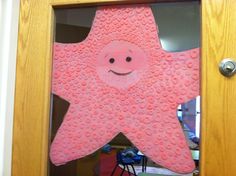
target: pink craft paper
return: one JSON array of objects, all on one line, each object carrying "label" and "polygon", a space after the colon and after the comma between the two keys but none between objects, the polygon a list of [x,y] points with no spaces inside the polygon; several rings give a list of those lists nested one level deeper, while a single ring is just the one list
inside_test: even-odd
[{"label": "pink craft paper", "polygon": [[73,160],[81,158],[94,152],[103,146],[121,132],[130,139],[133,144],[149,158],[155,162],[173,171],[180,173],[191,173],[195,167],[181,127],[176,116],[177,106],[199,95],[199,49],[193,49],[182,52],[168,52],[162,49],[158,36],[158,30],[151,10],[148,5],[128,5],[126,6],[110,6],[98,8],[91,30],[87,38],[82,43],[68,44],[54,43],[52,92],[69,102],[70,106],[51,146],[50,153],[51,161],[56,165],[61,165]]}]

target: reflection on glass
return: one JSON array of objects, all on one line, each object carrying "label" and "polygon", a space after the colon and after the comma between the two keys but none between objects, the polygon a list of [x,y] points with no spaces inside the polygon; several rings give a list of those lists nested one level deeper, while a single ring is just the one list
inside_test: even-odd
[{"label": "reflection on glass", "polygon": [[200,98],[199,97],[197,98],[192,100],[181,105],[179,105],[177,114],[180,122],[184,131],[185,135],[189,145],[190,149],[197,150],[199,149],[199,131],[200,115],[198,110],[197,109],[199,101],[196,101]]},{"label": "reflection on glass", "polygon": [[[123,172],[127,176],[128,172],[135,173],[140,176],[145,174],[141,172],[160,174],[176,175],[176,174],[154,163],[139,151],[123,134],[119,134],[109,143],[94,153],[81,159],[73,161],[61,166],[55,166],[50,163],[49,170],[49,176],[108,176],[112,174],[119,175]],[[181,51],[197,47],[199,47],[199,2],[192,2],[190,3],[170,3],[152,4],[152,10],[159,27],[159,35],[161,42],[163,48],[168,51]],[[90,31],[92,22],[97,8],[91,8],[68,9],[56,10],[56,36],[55,41],[62,43],[71,43],[80,42],[84,40]],[[200,102],[199,97],[179,106],[177,110],[177,115],[185,133],[190,148],[194,150],[194,151],[199,149],[200,117]],[[55,136],[56,132],[60,126],[63,120],[63,118],[69,107],[69,102],[66,101],[55,95],[53,99],[51,131],[51,141]],[[119,160],[124,158],[131,159],[131,164],[127,161],[126,165],[119,163]],[[192,155],[197,158],[196,153]],[[196,165],[198,162],[196,158]],[[190,176],[191,174],[186,174]]]}]

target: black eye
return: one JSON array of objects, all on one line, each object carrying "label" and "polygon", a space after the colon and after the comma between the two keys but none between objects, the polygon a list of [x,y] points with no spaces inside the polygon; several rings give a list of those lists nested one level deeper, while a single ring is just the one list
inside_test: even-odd
[{"label": "black eye", "polygon": [[133,59],[132,58],[128,56],[126,59],[127,62],[129,62]]},{"label": "black eye", "polygon": [[111,64],[115,62],[115,59],[114,58],[110,58],[109,61]]}]

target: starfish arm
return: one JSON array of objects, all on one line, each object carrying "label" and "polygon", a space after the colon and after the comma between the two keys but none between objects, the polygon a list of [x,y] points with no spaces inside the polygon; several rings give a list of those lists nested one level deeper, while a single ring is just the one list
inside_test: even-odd
[{"label": "starfish arm", "polygon": [[73,160],[86,156],[94,152],[103,146],[111,140],[117,133],[114,129],[109,127],[109,122],[106,122],[99,118],[98,116],[84,113],[77,110],[78,106],[71,105],[65,117],[63,122],[58,131],[51,145],[50,152],[50,157],[52,162],[56,165],[61,165]]},{"label": "starfish arm", "polygon": [[53,61],[52,80],[52,93],[64,98],[66,98],[62,96],[66,93],[65,92],[69,87],[70,86],[68,81],[67,80],[71,72],[68,70],[71,60],[71,52],[68,50],[70,49],[72,45],[70,44],[55,43],[54,45],[53,54]]},{"label": "starfish arm", "polygon": [[[172,117],[163,116],[160,118],[156,117],[155,119],[149,118],[150,119],[143,118],[143,124],[134,125],[133,131],[131,126],[130,129],[126,131],[126,135],[141,152],[146,156],[156,163],[173,171],[179,173],[191,173],[195,169],[195,165],[193,160],[191,154],[181,127],[174,113]],[[136,125],[139,129],[135,128]]]},{"label": "starfish arm", "polygon": [[199,68],[200,63],[199,54],[199,48],[195,48],[197,49],[193,49],[181,52],[169,53],[166,56],[173,59],[171,64],[172,74],[172,79],[173,87],[175,91],[175,97],[179,99],[179,103],[183,103],[199,95],[199,77],[200,73]]},{"label": "starfish arm", "polygon": [[[107,6],[99,7],[97,11],[94,19],[92,28],[89,36],[95,39],[104,43],[108,43],[117,40],[122,40],[127,41],[138,44],[143,49],[148,52],[152,48],[156,48],[154,49],[160,48],[160,42],[158,36],[158,29],[155,23],[155,19],[149,6],[145,4],[142,4],[137,6],[131,6],[125,5],[117,6]],[[101,48],[101,44],[96,47]]]},{"label": "starfish arm", "polygon": [[81,43],[68,44],[56,43],[54,44],[53,57],[52,81],[52,93],[55,94],[68,101],[70,101],[70,97],[73,97],[72,93],[74,92],[73,88],[75,89],[74,81],[78,76],[81,71],[83,66],[81,63],[86,56],[90,53],[86,50],[87,54],[84,54],[86,47],[87,43],[89,42],[83,42]]}]

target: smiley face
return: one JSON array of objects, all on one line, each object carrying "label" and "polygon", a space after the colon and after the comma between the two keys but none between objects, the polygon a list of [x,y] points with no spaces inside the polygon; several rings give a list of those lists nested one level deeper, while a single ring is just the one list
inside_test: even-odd
[{"label": "smiley face", "polygon": [[147,67],[147,59],[146,55],[142,49],[136,45],[129,42],[123,41],[113,41],[107,45],[103,48],[98,56],[96,64],[96,70],[98,75],[101,80],[110,86],[121,89],[125,89],[130,87],[134,85],[134,84],[138,82],[144,73]]}]

